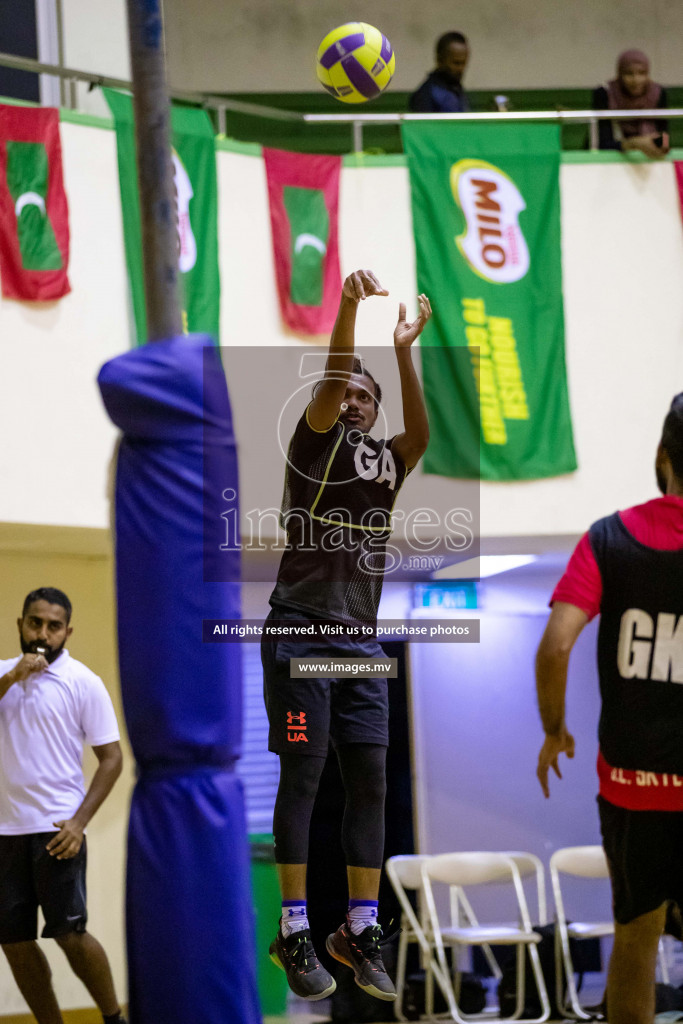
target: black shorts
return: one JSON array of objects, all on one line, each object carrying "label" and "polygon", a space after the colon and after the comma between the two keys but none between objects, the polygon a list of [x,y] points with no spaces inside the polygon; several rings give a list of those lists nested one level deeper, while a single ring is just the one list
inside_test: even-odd
[{"label": "black shorts", "polygon": [[[264,675],[264,698],[269,721],[269,750],[279,754],[293,751],[304,755],[327,756],[330,738],[335,746],[354,743],[366,743],[388,746],[388,686],[386,678],[290,678],[290,658],[337,657],[386,658],[377,640],[340,642],[329,640],[299,642],[287,640],[262,641],[261,652]],[[285,616],[281,611],[274,617],[281,621]],[[304,619],[302,614],[293,617]]]},{"label": "black shorts", "polygon": [[613,805],[602,797],[598,797],[603,844],[608,861],[612,883],[614,914],[617,923],[627,924],[640,915],[654,911],[666,901],[673,901],[683,908],[683,812],[629,810]]},{"label": "black shorts", "polygon": [[86,843],[85,838],[77,857],[61,860],[52,857],[44,847],[58,833],[54,832],[11,836],[0,835],[0,945],[37,939],[37,910],[40,905],[45,921],[41,937],[52,938],[73,932],[85,932],[87,923],[86,902]]}]

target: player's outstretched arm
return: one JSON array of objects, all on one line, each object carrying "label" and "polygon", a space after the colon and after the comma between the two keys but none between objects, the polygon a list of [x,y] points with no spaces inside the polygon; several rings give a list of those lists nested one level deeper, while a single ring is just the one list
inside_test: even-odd
[{"label": "player's outstretched arm", "polygon": [[408,469],[413,468],[425,452],[429,439],[429,424],[422,389],[412,361],[411,346],[420,334],[432,314],[430,302],[426,295],[422,294],[418,297],[419,309],[418,319],[411,323],[406,322],[406,304],[400,303],[398,322],[394,332],[394,343],[401,384],[404,430],[394,438],[391,446],[393,454],[398,454]]},{"label": "player's outstretched arm", "polygon": [[558,760],[561,753],[573,759],[575,747],[574,739],[567,729],[565,719],[565,699],[569,656],[578,636],[590,618],[581,608],[569,603],[558,601],[554,604],[538,649],[536,659],[536,676],[538,705],[545,736],[538,760],[537,775],[545,797],[549,797],[548,773],[551,767],[558,778],[562,778]]},{"label": "player's outstretched arm", "polygon": [[325,375],[308,410],[308,420],[314,430],[327,431],[337,419],[353,366],[356,312],[359,302],[373,295],[385,296],[390,293],[382,286],[374,273],[369,270],[357,270],[344,280],[337,319],[331,337]]}]

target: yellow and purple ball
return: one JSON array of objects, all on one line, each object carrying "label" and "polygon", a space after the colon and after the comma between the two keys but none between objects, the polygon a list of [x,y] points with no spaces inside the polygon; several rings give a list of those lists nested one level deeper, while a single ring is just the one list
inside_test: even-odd
[{"label": "yellow and purple ball", "polygon": [[343,25],[328,33],[322,41],[317,54],[317,76],[323,87],[337,99],[346,103],[361,103],[376,97],[388,86],[395,71],[395,56],[389,40],[377,29],[370,25],[360,22],[352,22]]}]

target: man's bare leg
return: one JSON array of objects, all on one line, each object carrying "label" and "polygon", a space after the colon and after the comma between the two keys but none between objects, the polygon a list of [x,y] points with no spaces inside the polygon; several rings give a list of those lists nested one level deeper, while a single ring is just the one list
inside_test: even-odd
[{"label": "man's bare leg", "polygon": [[615,940],[609,967],[607,989],[607,1009],[609,1024],[652,1024],[655,1012],[655,973],[658,945],[664,927],[666,912],[666,902],[656,910],[642,915],[625,925],[615,922]]},{"label": "man's bare leg", "polygon": [[307,864],[276,864],[281,895],[283,900],[298,900],[305,901],[306,897],[306,881]]},{"label": "man's bare leg", "polygon": [[73,932],[57,937],[56,941],[65,953],[72,969],[83,983],[104,1016],[113,1016],[120,1008],[115,992],[110,966],[105,951],[99,942],[87,932]]},{"label": "man's bare leg", "polygon": [[52,985],[50,966],[42,950],[36,941],[21,942],[4,944],[2,947],[16,982],[22,995],[39,1024],[64,1024]]},{"label": "man's bare leg", "polygon": [[363,899],[370,900],[377,900],[379,892],[381,869],[355,867],[353,866],[347,866],[348,889],[350,898],[359,900]]}]

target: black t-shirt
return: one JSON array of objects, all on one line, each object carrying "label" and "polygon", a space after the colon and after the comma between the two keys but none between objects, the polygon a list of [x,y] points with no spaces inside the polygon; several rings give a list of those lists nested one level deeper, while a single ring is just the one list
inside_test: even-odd
[{"label": "black t-shirt", "polygon": [[320,433],[309,426],[307,409],[296,427],[288,448],[281,521],[287,535],[288,546],[283,554],[275,588],[270,599],[271,606],[294,609],[319,618],[327,618],[343,622],[375,622],[386,564],[386,543],[391,531],[391,511],[407,473],[406,465],[391,450],[391,441],[377,441],[354,427],[337,420],[329,430]]},{"label": "black t-shirt", "polygon": [[429,74],[427,78],[421,85],[409,98],[409,107],[412,112],[425,113],[457,113],[468,112],[470,108],[469,98],[463,88],[461,83],[455,83],[447,72],[437,68]]}]

